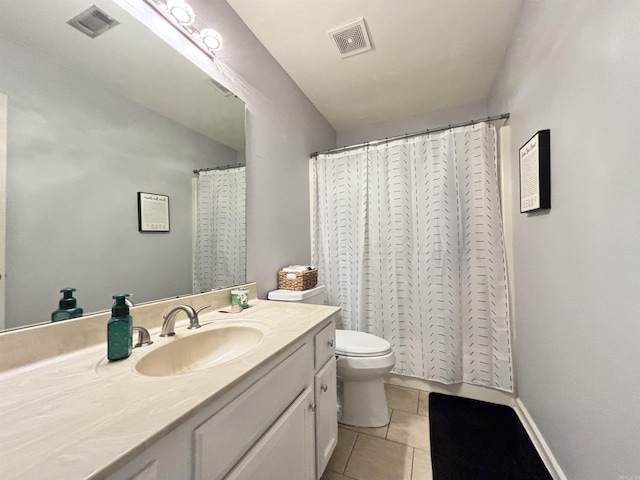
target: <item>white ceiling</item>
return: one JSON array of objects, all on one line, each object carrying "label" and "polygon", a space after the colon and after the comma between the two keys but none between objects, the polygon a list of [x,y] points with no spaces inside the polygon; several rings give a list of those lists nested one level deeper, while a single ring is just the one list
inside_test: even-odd
[{"label": "white ceiling", "polygon": [[[427,112],[486,100],[506,49],[522,0],[226,0],[267,49],[337,131]],[[328,32],[360,18],[364,17],[374,47],[372,51],[342,59]]]}]

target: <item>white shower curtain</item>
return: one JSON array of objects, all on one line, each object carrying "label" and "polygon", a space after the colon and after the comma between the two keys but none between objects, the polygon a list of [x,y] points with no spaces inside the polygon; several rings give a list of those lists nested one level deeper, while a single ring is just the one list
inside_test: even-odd
[{"label": "white shower curtain", "polygon": [[496,167],[496,131],[492,125],[482,123],[440,133],[413,137],[335,154],[321,154],[312,160],[312,260],[319,270],[319,281],[326,285],[330,302],[341,307],[343,328],[373,333],[389,341],[398,357],[394,372],[449,384],[463,382],[513,391],[507,282]]},{"label": "white shower curtain", "polygon": [[193,291],[197,293],[245,283],[246,279],[246,207],[245,166],[227,169],[203,171],[199,173],[197,193],[196,222],[196,235],[194,252]]}]

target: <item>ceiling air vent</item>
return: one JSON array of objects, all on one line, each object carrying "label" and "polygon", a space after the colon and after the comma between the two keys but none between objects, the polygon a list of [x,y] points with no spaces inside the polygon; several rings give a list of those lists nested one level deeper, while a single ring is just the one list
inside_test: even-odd
[{"label": "ceiling air vent", "polygon": [[342,27],[332,30],[328,32],[335,42],[339,51],[341,56],[344,58],[371,50],[372,48],[371,42],[369,37],[364,19],[362,18]]},{"label": "ceiling air vent", "polygon": [[94,38],[119,24],[119,22],[94,5],[93,5],[67,22],[70,25],[90,37]]}]

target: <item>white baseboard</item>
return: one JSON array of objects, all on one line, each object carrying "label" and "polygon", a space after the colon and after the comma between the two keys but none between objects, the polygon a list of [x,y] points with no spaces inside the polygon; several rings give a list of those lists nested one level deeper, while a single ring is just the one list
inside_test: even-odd
[{"label": "white baseboard", "polygon": [[521,422],[528,434],[540,456],[554,480],[567,480],[559,465],[546,442],[520,398],[516,398],[515,403],[513,407]]}]

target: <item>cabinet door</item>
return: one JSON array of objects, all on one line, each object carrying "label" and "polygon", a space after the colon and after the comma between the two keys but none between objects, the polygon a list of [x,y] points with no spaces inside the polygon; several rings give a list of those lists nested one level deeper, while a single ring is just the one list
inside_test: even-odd
[{"label": "cabinet door", "polygon": [[197,428],[194,433],[195,455],[195,480],[221,480],[245,454],[278,419],[309,385],[313,371],[313,352],[309,344],[305,344],[299,349],[220,411]]},{"label": "cabinet door", "polygon": [[224,480],[315,480],[315,452],[314,431],[313,390],[309,386],[283,414]]},{"label": "cabinet door", "polygon": [[337,394],[336,371],[336,360],[333,356],[318,372],[315,377],[316,422],[317,478],[320,478],[334,450],[337,443],[338,426],[337,417]]}]

